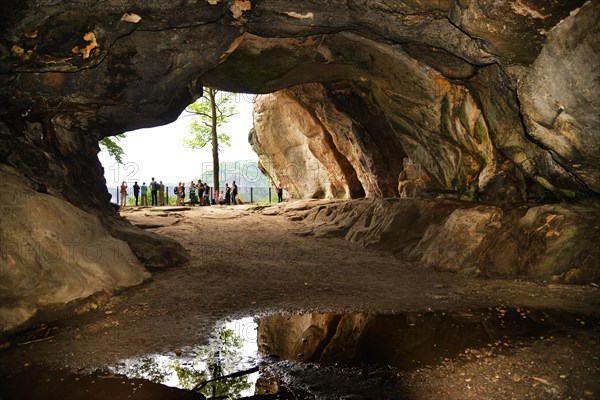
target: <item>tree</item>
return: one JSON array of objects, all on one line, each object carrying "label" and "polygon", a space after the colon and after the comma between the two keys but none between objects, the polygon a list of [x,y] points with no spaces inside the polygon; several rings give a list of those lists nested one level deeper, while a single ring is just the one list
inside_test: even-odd
[{"label": "tree", "polygon": [[110,155],[114,157],[119,164],[123,164],[123,160],[122,158],[125,154],[124,150],[120,146],[118,143],[120,140],[126,137],[125,134],[120,134],[113,137],[105,137],[98,142],[102,151],[106,150]]},{"label": "tree", "polygon": [[216,194],[219,189],[219,143],[230,146],[230,136],[225,133],[219,133],[218,128],[229,121],[230,118],[237,114],[236,106],[232,104],[235,96],[234,93],[217,91],[217,89],[205,87],[203,90],[203,96],[194,103],[187,107],[186,111],[192,115],[193,119],[189,126],[189,131],[193,138],[184,140],[184,145],[193,149],[202,148],[212,143],[213,169],[213,188]]}]

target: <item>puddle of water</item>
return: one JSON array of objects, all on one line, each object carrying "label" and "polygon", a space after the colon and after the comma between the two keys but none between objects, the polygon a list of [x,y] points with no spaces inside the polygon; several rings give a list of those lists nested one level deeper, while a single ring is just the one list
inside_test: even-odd
[{"label": "puddle of water", "polygon": [[258,322],[258,341],[259,353],[274,354],[284,359],[302,362],[320,363],[326,365],[368,365],[391,366],[404,371],[437,363],[446,358],[452,358],[468,349],[485,348],[499,350],[510,347],[514,341],[535,339],[549,334],[562,326],[584,327],[585,323],[582,319],[570,316],[564,318],[541,311],[533,311],[498,307],[490,310],[458,313],[406,313],[394,315],[350,314],[314,314],[283,316],[275,315],[262,318]]},{"label": "puddle of water", "polygon": [[109,368],[112,373],[140,379],[145,379],[165,385],[190,390],[196,390],[207,397],[218,398],[237,398],[250,396],[255,393],[255,385],[258,378],[258,372],[214,381],[210,380],[239,372],[251,370],[258,365],[257,330],[257,325],[252,318],[246,318],[230,322],[219,328],[214,337],[207,346],[187,348],[172,354],[157,354],[125,360],[117,365]]},{"label": "puddle of water", "polygon": [[[491,353],[504,351],[521,341],[536,340],[566,327],[591,329],[598,326],[597,321],[589,320],[587,327],[585,318],[514,308],[498,307],[493,309],[455,313],[405,313],[393,315],[353,314],[333,314],[275,315],[255,319],[247,318],[229,323],[219,329],[216,336],[209,346],[187,349],[180,355],[157,355],[125,361],[111,371],[131,377],[142,378],[184,389],[192,389],[202,382],[238,371],[243,371],[260,364],[260,372],[208,384],[201,392],[209,398],[241,398],[245,396],[273,394],[290,384],[290,371],[294,371],[296,381],[301,380],[300,375],[311,376],[312,383],[307,386],[315,386],[315,380],[337,382],[357,373],[355,389],[361,391],[369,379],[352,368],[359,366],[364,370],[391,375],[391,387],[397,387],[397,374],[386,369],[409,370],[438,363],[447,358],[453,358],[469,349]],[[334,370],[314,366],[308,371],[305,363],[316,363],[323,366],[334,366]],[[284,367],[271,367],[281,360],[288,360]]]},{"label": "puddle of water", "polygon": [[[393,315],[343,314],[273,315],[257,319],[247,318],[228,323],[218,328],[208,346],[186,348],[170,354],[157,354],[126,360],[108,368],[110,374],[75,375],[48,371],[23,371],[10,378],[10,391],[4,383],[0,387],[0,399],[25,398],[37,399],[62,398],[65,392],[79,393],[79,398],[174,398],[201,398],[196,392],[213,399],[263,398],[294,399],[334,398],[389,399],[403,399],[399,372],[437,363],[467,351],[493,354],[571,329],[600,330],[598,320],[566,314],[499,307],[492,309],[459,313],[405,313]],[[216,378],[257,367],[258,372],[212,381]],[[98,397],[97,393],[106,393],[105,397]],[[14,397],[14,393],[28,394]],[[58,393],[55,398],[48,393]],[[37,384],[28,387],[30,381]]]}]

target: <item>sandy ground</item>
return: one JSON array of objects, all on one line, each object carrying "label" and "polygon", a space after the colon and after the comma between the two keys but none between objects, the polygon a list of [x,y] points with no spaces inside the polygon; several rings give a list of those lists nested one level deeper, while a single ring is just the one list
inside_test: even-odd
[{"label": "sandy ground", "polygon": [[265,215],[246,206],[213,206],[181,211],[170,209],[127,209],[121,215],[155,232],[175,238],[190,251],[190,262],[169,270],[153,271],[152,281],[109,298],[101,297],[82,308],[90,311],[74,317],[58,320],[50,324],[52,339],[9,348],[0,353],[0,372],[17,371],[25,367],[38,366],[44,368],[95,369],[124,358],[149,353],[171,352],[178,348],[205,343],[216,324],[226,319],[280,313],[323,312],[348,312],[459,311],[499,307],[519,307],[523,309],[546,309],[584,317],[589,321],[585,330],[565,329],[563,334],[536,340],[502,353],[472,352],[433,367],[417,369],[405,375],[407,398],[422,399],[445,397],[455,399],[600,398],[599,333],[597,323],[600,313],[600,290],[593,286],[566,286],[510,280],[482,279],[424,269],[385,253],[369,251],[341,239],[305,237],[299,234],[304,228],[301,222],[294,222],[281,215]]}]

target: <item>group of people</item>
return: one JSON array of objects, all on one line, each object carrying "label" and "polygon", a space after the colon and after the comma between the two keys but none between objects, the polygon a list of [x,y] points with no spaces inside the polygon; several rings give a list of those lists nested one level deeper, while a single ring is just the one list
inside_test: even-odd
[{"label": "group of people", "polygon": [[[215,191],[211,198],[211,188],[208,183],[204,183],[199,179],[196,184],[193,180],[188,186],[189,199],[189,203],[192,207],[197,204],[201,205],[219,204],[223,205],[238,204],[238,186],[234,180],[231,186],[226,182],[224,191]],[[150,192],[151,198],[151,206],[165,206],[165,186],[162,181],[157,182],[153,177],[148,187],[144,181],[140,187],[136,180],[133,186],[133,194],[135,198],[135,205],[148,206],[148,192]],[[174,194],[176,198],[176,205],[184,205],[186,196],[186,184],[180,181],[174,189]],[[127,182],[123,181],[120,187],[120,206],[127,206],[128,188]]]},{"label": "group of people", "polygon": [[[157,182],[153,176],[148,187],[144,181],[141,186],[140,186],[136,180],[133,186],[133,192],[135,199],[135,205],[148,206],[148,191],[150,191],[151,197],[151,206],[165,206],[165,186],[162,181]],[[120,187],[120,206],[126,206],[127,202],[128,191],[127,193],[128,185],[124,180]],[[139,204],[140,198],[141,196],[141,204]]]},{"label": "group of people", "polygon": [[[225,189],[221,191],[214,191],[211,197],[211,188],[208,183],[204,183],[199,179],[196,184],[193,180],[188,186],[189,199],[189,203],[192,207],[197,204],[201,206],[215,204],[226,205],[242,203],[238,196],[238,186],[234,180],[231,186],[225,182]],[[150,191],[151,197],[151,206],[165,206],[165,186],[162,181],[157,182],[153,177],[148,187],[144,181],[140,187],[136,180],[133,186],[133,194],[135,198],[135,205],[148,206],[148,191]],[[176,205],[181,205],[185,204],[186,192],[186,184],[180,181],[174,189],[174,194],[176,198]],[[120,187],[120,205],[123,206],[127,205],[128,189],[127,183],[123,181]],[[283,202],[283,188],[280,182],[277,188],[278,202]],[[138,203],[141,196],[141,204]]]},{"label": "group of people", "polygon": [[[238,204],[238,186],[234,180],[231,186],[227,183],[225,185],[225,190],[219,192],[218,190],[214,190],[211,197],[211,188],[208,183],[204,183],[199,179],[196,184],[193,180],[188,186],[189,202],[191,206],[199,205],[202,206],[214,204],[227,205],[234,204]],[[181,205],[185,203],[186,193],[186,184],[180,181],[174,189],[174,193],[176,197],[176,204]]]}]

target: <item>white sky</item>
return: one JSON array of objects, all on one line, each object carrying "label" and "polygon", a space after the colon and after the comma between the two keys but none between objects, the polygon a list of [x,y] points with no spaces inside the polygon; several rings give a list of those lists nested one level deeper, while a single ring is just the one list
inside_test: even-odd
[{"label": "white sky", "polygon": [[[105,177],[108,187],[117,187],[124,179],[131,184],[137,180],[140,185],[144,182],[149,183],[152,177],[165,183],[176,183],[180,181],[188,182],[199,177],[202,172],[208,169],[212,169],[212,148],[210,144],[202,149],[190,149],[184,146],[182,140],[192,138],[187,129],[191,118],[182,116],[171,124],[156,127],[127,132],[126,138],[121,140],[119,144],[125,152],[121,166],[105,151],[99,152],[99,158],[105,170]],[[241,94],[236,97],[236,106],[239,114],[230,119],[230,123],[222,126],[220,132],[229,134],[231,138],[231,147],[220,145],[219,161],[258,160],[257,156],[251,148],[248,142],[248,133],[252,126],[252,101],[253,95]]]}]

